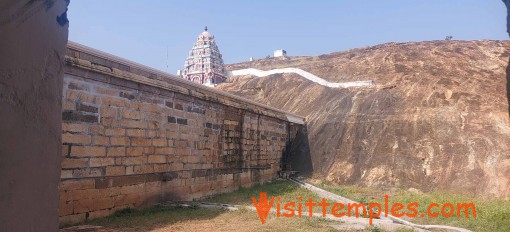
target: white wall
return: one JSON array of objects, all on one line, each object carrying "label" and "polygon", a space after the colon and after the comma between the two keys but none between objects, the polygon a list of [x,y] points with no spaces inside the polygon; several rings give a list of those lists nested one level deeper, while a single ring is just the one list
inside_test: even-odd
[{"label": "white wall", "polygon": [[259,77],[263,77],[274,74],[289,73],[294,73],[299,75],[311,81],[319,84],[325,86],[333,88],[345,88],[352,87],[369,86],[374,85],[374,81],[370,80],[350,82],[335,83],[329,82],[315,75],[298,68],[288,68],[276,69],[265,71],[260,70],[252,68],[246,69],[236,70],[229,72],[229,76],[246,75],[253,75]]}]

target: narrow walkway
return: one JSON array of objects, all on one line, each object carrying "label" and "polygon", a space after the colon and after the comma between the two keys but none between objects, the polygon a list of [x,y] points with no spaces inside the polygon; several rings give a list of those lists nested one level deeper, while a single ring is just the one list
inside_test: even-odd
[{"label": "narrow walkway", "polygon": [[374,81],[370,80],[366,81],[344,82],[340,83],[335,83],[329,82],[315,75],[298,68],[289,68],[275,69],[264,71],[252,68],[236,70],[229,72],[229,76],[248,75],[253,75],[259,77],[263,77],[275,74],[290,73],[294,73],[299,75],[311,81],[327,87],[336,88],[343,88],[354,87],[369,86],[374,85]]},{"label": "narrow walkway", "polygon": [[[289,180],[327,199],[338,202],[347,203],[356,203],[356,202],[341,196],[335,194],[310,184],[304,182],[295,178],[289,178]],[[397,217],[389,215],[387,218],[396,223],[402,224],[416,228],[428,230],[433,230],[435,229],[451,231],[466,232],[470,232],[472,231],[462,228],[454,227],[450,226],[436,225],[421,225],[410,222]],[[386,217],[381,217],[381,219],[385,219]]]}]

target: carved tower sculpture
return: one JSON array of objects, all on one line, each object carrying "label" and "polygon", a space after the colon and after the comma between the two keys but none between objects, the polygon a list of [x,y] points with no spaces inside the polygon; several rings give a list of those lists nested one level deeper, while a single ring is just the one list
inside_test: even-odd
[{"label": "carved tower sculpture", "polygon": [[198,37],[185,62],[184,68],[182,71],[182,77],[188,80],[198,83],[211,86],[224,82],[227,76],[222,57],[216,44],[214,36],[208,32],[207,26],[205,29]]}]

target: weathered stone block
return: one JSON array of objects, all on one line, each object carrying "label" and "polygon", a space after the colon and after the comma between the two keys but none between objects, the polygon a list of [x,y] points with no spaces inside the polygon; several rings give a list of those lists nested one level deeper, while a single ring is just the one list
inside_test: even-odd
[{"label": "weathered stone block", "polygon": [[87,132],[88,126],[87,124],[83,124],[69,123],[62,123],[62,131],[65,132],[76,132],[83,133]]},{"label": "weathered stone block", "polygon": [[75,214],[63,216],[59,218],[60,225],[61,224],[73,224],[81,222],[85,220],[86,216],[85,212],[80,214]]},{"label": "weathered stone block", "polygon": [[98,116],[93,114],[85,113],[77,111],[64,111],[62,114],[62,121],[77,122],[96,123],[98,122]]},{"label": "weathered stone block", "polygon": [[124,107],[128,106],[128,102],[127,101],[123,99],[119,99],[108,97],[103,97],[102,100],[102,104],[105,106],[110,107],[114,106],[115,107]]},{"label": "weathered stone block", "polygon": [[91,136],[82,134],[78,134],[64,133],[62,136],[62,142],[65,143],[82,144],[86,145],[91,143]]},{"label": "weathered stone block", "polygon": [[113,118],[117,118],[118,112],[118,110],[114,108],[106,108],[104,107],[100,109],[100,113],[101,117],[109,118],[109,117]]},{"label": "weathered stone block", "polygon": [[122,158],[122,164],[125,165],[140,165],[145,164],[146,160],[146,158],[145,156],[142,156],[138,157],[126,157]]},{"label": "weathered stone block", "polygon": [[60,190],[65,191],[83,189],[93,189],[95,185],[95,181],[92,179],[79,179],[77,180],[65,180],[61,181],[59,188]]},{"label": "weathered stone block", "polygon": [[88,132],[90,132],[87,134],[94,135],[104,135],[104,130],[105,132],[104,126],[100,125],[96,124],[98,125],[90,125],[89,128]]},{"label": "weathered stone block", "polygon": [[151,139],[144,138],[140,138],[132,137],[134,138],[130,138],[131,144],[133,146],[151,146],[152,144],[152,143]]},{"label": "weathered stone block", "polygon": [[110,140],[111,145],[118,146],[120,145],[125,146],[130,144],[130,142],[129,138],[125,137],[111,137]]},{"label": "weathered stone block", "polygon": [[137,174],[151,173],[154,172],[154,169],[152,164],[143,164],[145,165],[134,166],[134,173]]},{"label": "weathered stone block", "polygon": [[148,126],[147,122],[143,121],[129,120],[124,120],[120,121],[120,127],[131,128],[136,128],[143,129],[148,128]]},{"label": "weathered stone block", "polygon": [[113,165],[115,164],[115,162],[113,158],[90,158],[89,165],[89,167],[103,167]]},{"label": "weathered stone block", "polygon": [[139,120],[142,119],[143,115],[142,112],[141,112],[137,110],[133,110],[125,109],[126,110],[122,110],[122,117],[128,119],[135,119]]},{"label": "weathered stone block", "polygon": [[124,147],[108,147],[107,152],[107,156],[111,157],[118,156],[125,156],[126,154],[126,148]]},{"label": "weathered stone block", "polygon": [[106,167],[106,175],[109,176],[116,176],[125,175],[126,173],[126,168],[123,166],[114,166],[112,167]]},{"label": "weathered stone block", "polygon": [[147,157],[149,158],[148,159],[147,162],[150,163],[165,163],[167,162],[166,157],[167,156],[161,155],[151,155]]},{"label": "weathered stone block", "polygon": [[166,147],[162,148],[155,148],[155,152],[154,152],[155,154],[168,155],[173,155],[175,153],[175,149],[170,147]]},{"label": "weathered stone block", "polygon": [[152,145],[156,147],[160,147],[167,146],[167,139],[164,139],[161,138],[157,139],[152,139]]},{"label": "weathered stone block", "polygon": [[175,154],[178,156],[186,156],[190,155],[190,149],[186,149],[183,148],[179,149],[175,149]]},{"label": "weathered stone block", "polygon": [[128,147],[126,151],[128,157],[129,156],[140,156],[144,154],[144,148],[142,147]]},{"label": "weathered stone block", "polygon": [[92,143],[96,145],[110,145],[110,137],[102,136],[93,136],[92,139]]},{"label": "weathered stone block", "polygon": [[134,137],[144,137],[145,135],[145,130],[143,129],[127,129],[126,132],[127,136]]},{"label": "weathered stone block", "polygon": [[105,147],[97,146],[79,146],[73,145],[71,148],[71,156],[82,156],[93,157],[106,156],[106,149]]},{"label": "weathered stone block", "polygon": [[[91,220],[99,218],[108,216],[112,214],[113,212],[113,210],[109,209],[105,209],[101,210],[98,210],[90,212],[89,215],[88,220]],[[110,202],[114,202],[110,199],[109,198]]]},{"label": "weathered stone block", "polygon": [[79,111],[91,113],[98,113],[98,107],[96,106],[83,103],[80,102],[76,104],[76,110]]},{"label": "weathered stone block", "polygon": [[81,168],[88,167],[89,163],[89,159],[87,158],[65,158],[63,159],[62,160],[62,168],[64,169]]},{"label": "weathered stone block", "polygon": [[67,201],[62,202],[62,200],[59,204],[59,216],[61,217],[67,215],[69,215],[73,214],[73,202],[71,201],[67,202]]},{"label": "weathered stone block", "polygon": [[189,147],[189,143],[188,140],[176,140],[178,141],[174,141],[174,146],[178,148],[185,148]]},{"label": "weathered stone block", "polygon": [[105,131],[105,135],[112,136],[122,136],[126,134],[126,130],[125,129],[117,128],[107,128]]}]

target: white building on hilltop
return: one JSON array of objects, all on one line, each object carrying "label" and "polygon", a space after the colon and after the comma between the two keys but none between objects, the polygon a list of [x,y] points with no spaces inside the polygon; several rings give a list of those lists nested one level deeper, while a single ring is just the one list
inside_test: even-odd
[{"label": "white building on hilltop", "polygon": [[280,50],[276,50],[274,51],[274,55],[272,56],[277,57],[285,57],[287,56],[287,52],[285,50],[281,49]]}]

